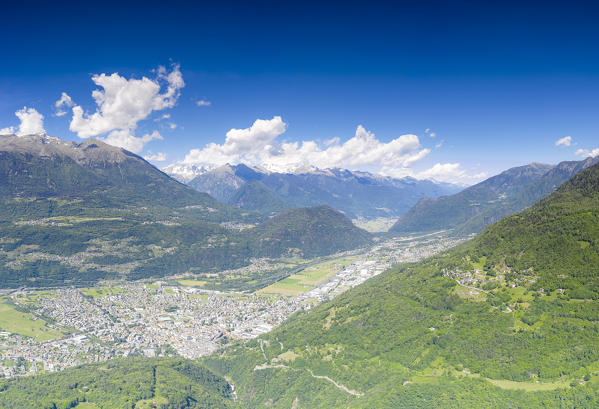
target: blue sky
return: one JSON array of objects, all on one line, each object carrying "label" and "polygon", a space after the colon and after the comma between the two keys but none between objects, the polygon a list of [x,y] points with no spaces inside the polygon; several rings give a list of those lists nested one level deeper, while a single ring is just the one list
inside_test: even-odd
[{"label": "blue sky", "polygon": [[[172,163],[201,165],[213,161],[248,161],[282,170],[285,164],[348,167],[399,176],[407,175],[470,183],[510,167],[535,161],[552,163],[581,158],[599,147],[599,9],[591,2],[503,2],[493,5],[482,2],[273,2],[220,2],[214,4],[173,2],[38,4],[4,6],[0,34],[4,64],[0,64],[0,128],[12,127],[18,133],[20,119],[14,114],[25,106],[42,114],[46,133],[74,141],[91,136],[122,144],[147,157],[166,157],[166,161],[152,161],[160,168]],[[119,73],[111,89],[127,100],[126,83],[144,76],[161,88],[152,95],[135,93],[143,89],[130,89],[131,102],[146,99],[150,112],[134,110],[120,99],[105,110],[123,108],[120,113],[92,118],[98,108],[91,91],[103,88],[92,81],[92,75]],[[60,108],[67,114],[57,117],[55,103],[64,91],[73,102]],[[73,128],[73,105],[81,107],[81,121]],[[555,142],[568,136],[572,137],[557,147]],[[167,69],[161,75],[157,70],[160,65]],[[175,92],[167,95],[170,84]]]}]

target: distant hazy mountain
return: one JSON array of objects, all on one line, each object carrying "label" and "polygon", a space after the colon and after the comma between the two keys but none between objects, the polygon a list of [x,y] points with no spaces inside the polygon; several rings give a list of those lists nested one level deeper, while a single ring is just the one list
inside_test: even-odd
[{"label": "distant hazy mountain", "polygon": [[522,210],[550,194],[560,185],[571,178],[575,174],[597,162],[599,158],[589,158],[582,161],[574,161],[562,162],[556,166],[534,163],[524,166],[513,168],[453,195],[436,198],[426,198],[421,200],[400,218],[390,230],[401,233],[430,231],[448,229],[455,229],[462,233],[480,232],[488,225],[496,222],[506,216]]},{"label": "distant hazy mountain", "polygon": [[[205,192],[223,203],[227,203],[232,197],[238,189],[246,183],[253,180],[259,180],[258,174],[252,169],[244,165],[231,166],[226,165],[208,171],[197,176],[188,183],[188,185],[199,191]],[[256,177],[252,177],[255,173]]]},{"label": "distant hazy mountain", "polygon": [[[222,202],[258,211],[265,214],[270,212],[270,208],[282,207],[280,203],[285,203],[287,207],[295,208],[325,204],[341,211],[351,218],[398,217],[423,197],[437,197],[441,195],[454,193],[461,189],[454,185],[410,178],[397,179],[368,173],[337,169],[320,170],[316,169],[306,170],[295,173],[279,173],[256,169],[241,165],[225,165],[202,174],[190,181],[189,185],[200,191],[208,193]],[[244,193],[246,199],[242,205],[236,201],[237,193],[247,182],[260,181],[269,191],[270,202],[263,198],[249,196],[250,191]],[[266,211],[259,207],[260,202],[266,206]],[[250,193],[258,194],[257,190]]]},{"label": "distant hazy mountain", "polygon": [[163,168],[162,170],[173,178],[183,183],[187,183],[189,182],[199,175],[204,173],[210,170],[200,166],[192,165],[176,164],[172,164]]},{"label": "distant hazy mountain", "polygon": [[234,206],[245,209],[259,212],[268,216],[276,214],[292,207],[278,195],[270,189],[259,180],[254,180],[244,184],[234,192],[232,197],[228,200],[228,204]]},{"label": "distant hazy mountain", "polygon": [[[288,219],[269,219],[266,229],[259,224],[265,218],[258,214],[224,204],[173,179],[138,156],[124,150],[91,139],[79,144],[44,135],[16,136],[0,136],[0,288],[23,285],[46,286],[89,283],[102,279],[130,278],[135,279],[181,273],[191,269],[216,270],[247,265],[253,257],[285,254],[289,251],[306,255],[318,253],[311,246],[315,243],[321,243],[320,254],[363,244],[358,233],[356,240],[347,240],[358,231],[345,216],[331,218],[329,226],[314,233],[322,221],[321,213],[305,209],[304,217],[296,217],[298,236],[285,236],[284,245],[268,234],[276,229],[278,220],[288,229]],[[312,238],[312,243],[304,243],[303,236]],[[243,202],[245,196],[241,195],[237,199]]]}]

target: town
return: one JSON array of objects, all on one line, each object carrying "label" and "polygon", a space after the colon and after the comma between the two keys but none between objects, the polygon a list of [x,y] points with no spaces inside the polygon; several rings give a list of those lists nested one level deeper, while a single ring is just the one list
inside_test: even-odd
[{"label": "town", "polygon": [[[6,378],[29,375],[44,371],[57,371],[85,363],[103,361],[116,357],[139,356],[153,357],[178,355],[189,358],[197,358],[211,353],[235,340],[251,339],[269,331],[279,325],[295,312],[309,309],[381,273],[397,263],[417,261],[454,246],[466,238],[454,238],[444,231],[428,235],[383,239],[369,249],[339,254],[316,262],[312,261],[306,271],[318,271],[316,278],[299,287],[295,281],[291,293],[285,285],[287,278],[254,292],[224,291],[202,288],[201,281],[163,279],[156,281],[105,283],[92,288],[60,288],[47,290],[19,289],[4,296],[0,305],[17,318],[12,328],[0,322],[0,375]],[[246,269],[264,268],[265,264],[262,259]],[[269,264],[279,266],[276,259]],[[294,271],[299,278],[303,273]]]}]

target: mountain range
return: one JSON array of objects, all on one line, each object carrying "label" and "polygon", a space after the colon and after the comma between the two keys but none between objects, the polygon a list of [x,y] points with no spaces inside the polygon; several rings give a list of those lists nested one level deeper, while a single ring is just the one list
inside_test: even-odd
[{"label": "mountain range", "polygon": [[403,214],[389,231],[397,233],[409,233],[453,229],[459,234],[478,233],[488,225],[496,222],[506,216],[522,210],[550,194],[563,183],[582,170],[599,162],[599,157],[590,158],[580,161],[566,161],[554,166],[538,163],[512,168],[455,194],[436,198],[424,198]]},{"label": "mountain range", "polygon": [[265,215],[271,215],[288,208],[328,205],[342,212],[352,219],[360,218],[371,219],[379,217],[396,218],[407,210],[421,198],[451,194],[461,190],[460,186],[406,177],[401,179],[342,169],[301,169],[293,173],[277,173],[241,164],[237,165],[226,165],[201,173],[187,183],[196,190],[207,193],[223,203],[250,210],[258,211]]},{"label": "mountain range", "polygon": [[238,395],[247,407],[310,408],[470,408],[493,407],[533,408],[546,407],[595,407],[599,406],[598,335],[599,297],[599,165],[594,165],[576,175],[544,200],[517,215],[507,217],[488,228],[476,238],[450,251],[419,263],[400,265],[339,296],[335,300],[293,317],[280,327],[261,338],[204,360],[216,373],[228,376],[236,386]]},{"label": "mountain range", "polygon": [[[278,256],[290,253],[307,256],[350,249],[368,244],[370,240],[369,234],[357,228],[344,216],[327,206],[311,210],[292,209],[281,218],[266,220],[259,214],[226,205],[173,179],[138,156],[124,150],[93,140],[76,143],[45,135],[14,136],[0,136],[0,189],[2,205],[0,209],[0,287],[62,285],[88,283],[103,279],[125,278],[132,279],[181,273],[191,269],[216,270],[244,266],[254,257]],[[290,220],[303,227],[301,232],[294,231]],[[285,240],[283,246],[276,235]]]},{"label": "mountain range", "polygon": [[[292,316],[286,323],[259,338],[235,345],[194,363],[181,360],[127,360],[69,369],[63,372],[0,382],[0,407],[14,407],[14,402],[24,402],[28,408],[57,403],[66,408],[90,398],[107,403],[106,407],[121,407],[130,400],[145,403],[144,395],[160,403],[195,408],[209,407],[338,408],[466,408],[497,407],[530,409],[543,407],[586,408],[599,407],[599,345],[597,341],[599,300],[599,163],[579,172],[542,201],[485,229],[479,236],[451,250],[418,263],[403,264],[389,270],[327,302]],[[144,385],[155,385],[150,392]]]}]

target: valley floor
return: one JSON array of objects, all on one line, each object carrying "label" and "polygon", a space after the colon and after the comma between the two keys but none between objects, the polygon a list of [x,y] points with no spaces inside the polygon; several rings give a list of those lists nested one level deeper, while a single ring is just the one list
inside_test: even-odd
[{"label": "valley floor", "polygon": [[[255,338],[279,325],[294,312],[310,309],[321,302],[329,300],[398,263],[416,261],[451,247],[464,240],[448,236],[447,231],[427,235],[384,239],[370,249],[311,260],[292,259],[258,260],[251,266],[215,274],[196,274],[166,278],[159,281],[105,283],[92,288],[64,288],[41,290],[6,290],[0,300],[0,310],[4,319],[0,319],[0,375],[7,378],[63,369],[85,363],[103,361],[118,357],[137,356],[181,356],[191,358],[207,355],[236,340]],[[270,278],[259,287],[248,290],[247,283],[261,273]]]}]

